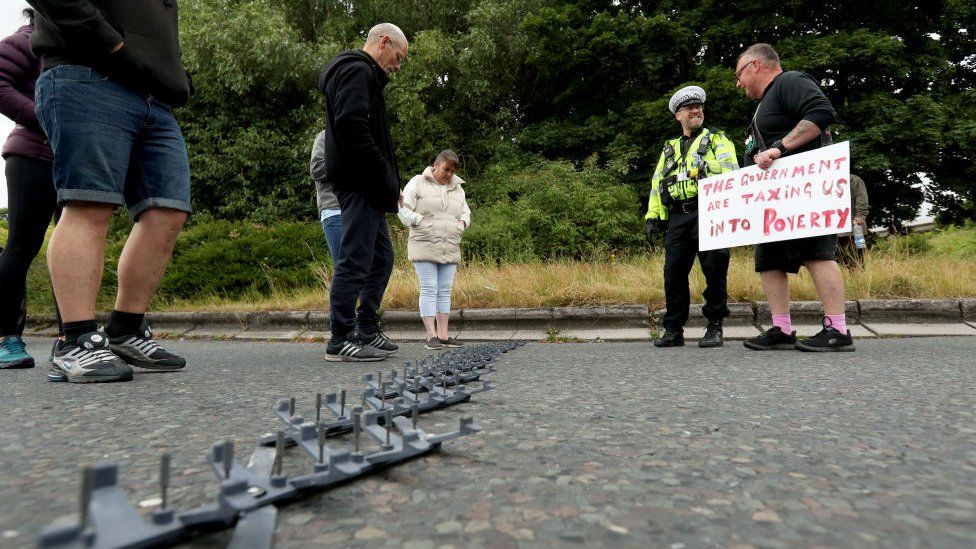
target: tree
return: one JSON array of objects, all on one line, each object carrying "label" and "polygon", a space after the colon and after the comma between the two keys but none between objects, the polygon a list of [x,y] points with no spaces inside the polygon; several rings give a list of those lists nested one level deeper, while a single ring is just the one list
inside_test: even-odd
[{"label": "tree", "polygon": [[888,0],[853,15],[849,5],[797,0],[788,3],[754,0],[736,2],[669,0],[464,0],[457,2],[373,0],[195,0],[183,3],[183,47],[198,93],[181,113],[191,155],[195,208],[223,217],[275,219],[311,216],[313,204],[306,166],[312,136],[321,128],[322,101],[315,82],[324,62],[343,49],[360,47],[370,26],[384,20],[400,24],[411,40],[409,59],[385,90],[398,159],[405,178],[423,169],[441,148],[459,151],[472,202],[494,199],[492,165],[527,165],[539,160],[568,161],[579,170],[588,160],[634,191],[633,216],[639,214],[662,143],[678,131],[666,102],[673,90],[692,82],[708,91],[706,125],[723,130],[739,145],[756,104],[737,91],[732,73],[737,55],[753,42],[770,42],[778,49],[786,69],[804,70],[819,80],[838,111],[835,138],[852,142],[853,171],[868,181],[876,223],[896,225],[913,217],[924,198],[935,204],[942,220],[956,222],[976,218],[976,188],[970,182],[976,145],[976,49],[971,31],[976,27],[976,8],[961,0],[925,4]]}]

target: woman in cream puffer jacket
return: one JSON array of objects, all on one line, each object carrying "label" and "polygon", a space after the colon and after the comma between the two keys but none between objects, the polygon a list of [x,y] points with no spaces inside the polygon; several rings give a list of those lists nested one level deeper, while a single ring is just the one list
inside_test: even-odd
[{"label": "woman in cream puffer jacket", "polygon": [[411,179],[403,190],[403,205],[399,211],[399,218],[409,228],[408,259],[414,264],[420,283],[420,313],[427,332],[425,347],[429,349],[440,349],[444,347],[461,347],[461,343],[448,334],[451,293],[457,266],[461,259],[460,249],[461,235],[470,224],[470,212],[463,187],[463,180],[454,174],[460,162],[454,151],[444,150],[437,157],[433,165]]}]

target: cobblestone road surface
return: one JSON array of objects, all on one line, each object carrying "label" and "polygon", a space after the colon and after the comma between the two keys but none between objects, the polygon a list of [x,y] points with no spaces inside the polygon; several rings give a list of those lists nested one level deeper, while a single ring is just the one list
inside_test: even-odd
[{"label": "cobblestone road surface", "polygon": [[[856,354],[750,353],[737,342],[721,350],[656,349],[648,344],[530,344],[503,356],[493,379],[500,387],[468,404],[422,417],[420,426],[429,431],[453,430],[461,416],[476,416],[486,432],[444,445],[443,451],[281,508],[275,547],[345,546],[464,547],[550,547],[572,545],[685,548],[710,547],[974,547],[976,540],[976,342],[973,338],[859,340]],[[180,373],[137,373],[134,383],[80,386],[44,382],[44,369],[0,372],[0,546],[31,546],[45,523],[76,511],[80,466],[106,458],[121,464],[121,481],[134,502],[154,496],[159,452],[171,452],[174,465],[173,503],[182,510],[209,501],[217,486],[203,459],[213,442],[232,438],[245,458],[261,433],[276,428],[271,406],[280,398],[296,396],[299,411],[312,411],[315,392],[360,388],[364,366],[325,364],[322,345],[171,340],[166,346],[189,357],[190,368]],[[293,448],[285,463],[286,473],[305,471],[310,464]],[[227,542],[225,532],[188,542],[194,548]],[[409,344],[395,363],[428,355],[419,345]],[[31,349],[43,357],[46,340],[30,339]]]}]

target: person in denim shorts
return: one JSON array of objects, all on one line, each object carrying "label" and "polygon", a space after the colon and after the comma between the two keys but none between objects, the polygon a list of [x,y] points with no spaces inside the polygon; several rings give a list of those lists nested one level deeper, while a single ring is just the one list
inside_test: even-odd
[{"label": "person in denim shorts", "polygon": [[[170,259],[175,240],[190,211],[190,173],[185,143],[172,109],[186,103],[190,94],[190,81],[182,63],[178,41],[176,1],[73,0],[67,1],[36,0],[37,28],[32,37],[32,48],[42,59],[43,71],[36,85],[36,114],[54,152],[53,176],[63,214],[48,246],[48,259],[55,295],[64,319],[64,340],[55,343],[49,380],[81,383],[132,380],[132,366],[156,370],[176,370],[185,366],[185,360],[159,347],[143,317]],[[104,266],[104,251],[109,223],[115,209],[124,204],[134,223],[118,263],[118,292],[111,318],[102,331],[95,322],[95,305]]]}]

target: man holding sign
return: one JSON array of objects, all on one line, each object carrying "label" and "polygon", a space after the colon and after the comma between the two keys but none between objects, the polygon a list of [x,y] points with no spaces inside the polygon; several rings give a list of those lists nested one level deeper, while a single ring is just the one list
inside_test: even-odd
[{"label": "man holding sign", "polygon": [[[843,278],[834,257],[837,239],[836,233],[828,235],[760,243],[755,247],[755,266],[761,277],[763,286],[772,314],[772,327],[760,336],[744,341],[745,347],[756,350],[798,349],[804,351],[854,351],[854,345],[846,325]],[[740,55],[735,72],[737,84],[749,98],[758,99],[760,103],[750,124],[744,157],[744,165],[755,165],[768,172],[776,160],[786,155],[810,151],[829,144],[828,126],[834,121],[835,111],[815,80],[805,73],[782,70],[777,53],[770,45],[759,43],[751,46]],[[789,311],[790,294],[787,273],[797,274],[801,265],[806,267],[812,277],[825,312],[822,331],[810,338],[797,341],[792,326]]]},{"label": "man holding sign", "polygon": [[683,327],[689,316],[690,298],[688,277],[697,254],[707,284],[703,312],[708,322],[705,336],[699,341],[699,347],[721,347],[723,343],[722,320],[730,314],[727,305],[727,274],[730,256],[727,249],[699,251],[698,179],[738,169],[734,146],[723,133],[711,131],[703,126],[705,91],[697,86],[687,86],[674,93],[668,107],[682,127],[683,135],[666,142],[653,176],[646,220],[647,237],[650,241],[656,232],[666,226],[664,275],[665,283],[666,311],[663,319],[664,335],[653,342],[656,347],[684,346]]}]

